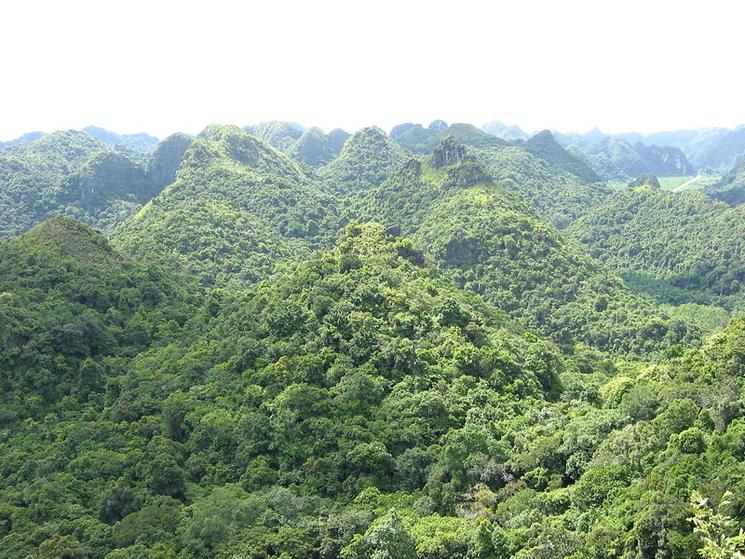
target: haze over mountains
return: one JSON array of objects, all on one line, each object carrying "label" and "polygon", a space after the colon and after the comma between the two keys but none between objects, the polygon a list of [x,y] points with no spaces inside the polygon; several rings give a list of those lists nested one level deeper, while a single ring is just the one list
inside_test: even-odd
[{"label": "haze over mountains", "polygon": [[[98,128],[27,135],[0,148],[0,559],[262,559],[507,559],[695,558],[704,543],[688,519],[709,520],[716,507],[733,518],[720,535],[725,543],[745,521],[745,151],[739,128],[649,135],[524,133],[516,127],[439,122],[403,123],[387,133],[373,125],[350,134],[280,122],[210,125],[197,135],[175,134],[161,141],[146,134],[121,135]],[[712,500],[690,504],[695,491]]]}]

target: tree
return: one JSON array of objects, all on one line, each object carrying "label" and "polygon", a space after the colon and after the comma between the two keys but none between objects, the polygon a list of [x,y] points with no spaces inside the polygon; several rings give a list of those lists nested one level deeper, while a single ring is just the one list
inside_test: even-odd
[{"label": "tree", "polygon": [[351,544],[343,549],[341,556],[345,559],[416,559],[416,543],[408,528],[395,511],[391,510],[386,517],[371,526],[363,536],[355,536]]},{"label": "tree", "polygon": [[39,550],[38,559],[87,559],[90,555],[75,539],[57,534],[46,540],[39,546]]},{"label": "tree", "polygon": [[738,531],[738,522],[724,513],[731,505],[732,494],[728,491],[723,494],[716,511],[709,504],[708,499],[703,497],[697,492],[693,493],[691,499],[694,514],[689,520],[694,524],[694,532],[701,538],[703,545],[699,552],[704,559],[745,559],[745,534],[740,527]]}]

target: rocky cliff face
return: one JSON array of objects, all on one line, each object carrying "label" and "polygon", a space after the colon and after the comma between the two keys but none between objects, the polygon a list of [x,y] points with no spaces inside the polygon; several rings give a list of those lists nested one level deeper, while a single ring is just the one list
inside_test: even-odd
[{"label": "rocky cliff face", "polygon": [[454,136],[448,135],[433,152],[433,166],[436,168],[453,165],[463,161],[466,155],[466,150],[464,146],[458,143]]},{"label": "rocky cliff face", "polygon": [[640,156],[647,166],[649,172],[655,174],[663,176],[683,176],[693,174],[694,170],[682,151],[678,148],[667,146],[661,146],[653,145],[647,146],[638,141],[634,146],[634,151]]}]

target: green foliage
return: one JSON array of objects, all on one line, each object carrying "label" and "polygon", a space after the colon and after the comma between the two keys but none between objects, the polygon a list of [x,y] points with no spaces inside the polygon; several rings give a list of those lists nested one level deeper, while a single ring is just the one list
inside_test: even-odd
[{"label": "green foliage", "polygon": [[647,293],[664,302],[714,304],[732,308],[742,299],[742,289],[745,282],[745,238],[740,234],[745,226],[745,213],[738,208],[730,208],[699,193],[674,194],[646,186],[621,191],[601,206],[596,207],[569,228],[568,233],[586,246],[591,254],[622,274],[637,290]]},{"label": "green foliage", "polygon": [[6,373],[0,379],[0,401],[11,418],[36,417],[55,410],[58,403],[65,411],[76,408],[75,399],[83,403],[106,387],[105,374],[122,366],[116,358],[130,356],[144,350],[160,338],[167,338],[169,329],[178,329],[194,308],[186,304],[183,289],[156,268],[131,262],[114,252],[105,239],[79,222],[61,217],[43,223],[21,237],[0,245],[0,316],[5,317],[0,344],[0,361]]},{"label": "green foliage", "polygon": [[387,516],[381,519],[367,530],[365,534],[354,539],[349,546],[343,549],[340,557],[344,559],[362,559],[366,558],[377,559],[417,559],[416,543],[410,532],[396,512],[392,511]]},{"label": "green foliage", "polygon": [[544,130],[525,141],[524,146],[527,151],[537,157],[545,161],[551,165],[575,176],[583,183],[599,182],[601,179],[582,159],[570,153],[559,144],[549,130]]},{"label": "green foliage", "polygon": [[[456,140],[472,130],[438,121],[430,125],[434,157],[411,157],[377,129],[365,129],[350,139],[337,159],[346,135],[271,123],[253,131],[275,141],[282,151],[235,128],[211,126],[195,139],[179,135],[165,140],[151,157],[103,149],[75,151],[73,139],[26,147],[66,185],[71,202],[90,209],[115,202],[129,190],[99,191],[100,177],[121,177],[138,165],[149,197],[170,184],[114,233],[113,247],[100,235],[70,218],[56,218],[0,245],[0,558],[140,559],[273,558],[574,559],[723,556],[740,553],[745,489],[745,323],[735,308],[736,293],[715,299],[735,311],[698,303],[661,307],[631,292],[628,286],[539,216],[564,227],[611,196],[604,185],[590,185],[518,146]],[[693,232],[711,225],[699,199],[676,218]],[[740,246],[722,232],[723,248],[709,252],[736,275]],[[693,491],[717,498],[725,487],[732,490],[730,508],[714,512],[701,501],[690,511]],[[683,260],[705,245],[697,233],[672,244]],[[653,202],[661,192],[628,191],[646,197],[660,216],[680,198]],[[638,228],[661,230],[673,226],[654,218]],[[701,283],[686,288],[700,297],[717,288]],[[722,270],[699,278],[719,286]],[[718,215],[733,210],[708,202]]]},{"label": "green foliage", "polygon": [[699,551],[700,555],[706,559],[742,559],[745,555],[745,535],[734,519],[724,513],[723,509],[730,505],[733,495],[728,492],[724,492],[717,511],[713,510],[706,499],[695,491],[691,498],[693,509],[693,515],[690,519],[694,525],[694,532],[703,540],[703,546]]},{"label": "green foliage", "polygon": [[234,279],[251,282],[267,276],[280,261],[291,261],[303,257],[309,250],[330,242],[336,220],[330,199],[319,191],[296,163],[269,145],[233,127],[212,126],[205,130],[186,151],[175,182],[114,233],[113,242],[117,248],[135,257],[153,260],[172,270],[185,270],[207,285],[224,285]]},{"label": "green foliage", "polygon": [[44,135],[34,141],[9,148],[0,153],[0,238],[9,237],[24,231],[54,214],[61,214],[74,217],[108,233],[159,192],[172,181],[188,141],[188,136],[178,135],[165,140],[150,157],[118,148],[113,149],[83,132],[67,131]]},{"label": "green foliage", "polygon": [[713,198],[721,200],[733,206],[739,205],[745,203],[745,155],[742,155],[735,161],[733,165],[718,182],[706,187],[704,191]]},{"label": "green foliage", "polygon": [[515,146],[498,148],[476,149],[472,148],[468,151],[473,154],[493,179],[500,187],[518,194],[532,205],[537,212],[547,221],[559,228],[564,228],[593,207],[602,203],[613,194],[608,186],[600,184],[585,184],[572,174],[550,164],[522,148]]},{"label": "green foliage", "polygon": [[647,301],[632,294],[622,281],[611,275],[597,262],[585,256],[578,247],[565,241],[557,231],[543,222],[525,202],[493,181],[475,158],[466,155],[436,169],[427,161],[411,160],[359,202],[357,211],[366,218],[398,226],[404,233],[413,235],[420,250],[427,252],[457,285],[481,295],[492,304],[566,346],[582,342],[611,351],[654,351],[697,336],[679,321],[671,320]]},{"label": "green foliage", "polygon": [[337,194],[346,194],[366,191],[382,183],[405,158],[405,151],[381,130],[375,127],[368,127],[357,132],[347,139],[339,157],[318,171],[323,189]]}]

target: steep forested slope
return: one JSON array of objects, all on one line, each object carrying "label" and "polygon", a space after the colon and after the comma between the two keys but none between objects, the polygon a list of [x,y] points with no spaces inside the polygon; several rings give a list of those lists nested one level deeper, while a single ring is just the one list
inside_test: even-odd
[{"label": "steep forested slope", "polygon": [[105,389],[104,371],[115,375],[125,359],[176,333],[193,309],[185,303],[184,288],[155,268],[130,261],[115,252],[104,238],[79,222],[65,217],[56,217],[37,226],[22,236],[0,244],[0,362],[3,373],[0,377],[0,422],[59,410],[70,414],[74,409],[68,398],[84,399]]},{"label": "steep forested slope", "polygon": [[499,148],[469,148],[468,153],[473,154],[487,172],[499,186],[519,194],[532,205],[542,218],[559,228],[566,227],[590,208],[601,203],[611,196],[613,191],[605,185],[597,183],[584,184],[573,175],[546,162],[518,146],[507,146]]},{"label": "steep forested slope", "polygon": [[542,222],[529,206],[518,197],[499,187],[480,164],[452,139],[440,145],[432,158],[424,161],[412,159],[378,188],[371,191],[358,206],[361,217],[381,221],[414,236],[418,246],[434,257],[436,261],[458,285],[482,295],[491,303],[514,316],[524,318],[530,325],[566,345],[584,342],[607,350],[624,351],[647,351],[684,340],[689,334],[684,325],[661,314],[651,304],[633,295],[623,283],[573,245],[566,242],[556,230]]},{"label": "steep forested slope", "polygon": [[745,203],[745,153],[738,158],[730,170],[716,183],[705,189],[705,192],[714,198],[724,201],[731,205],[737,205]]},{"label": "steep forested slope", "polygon": [[[179,290],[165,275],[127,263],[91,231],[65,220],[47,223],[33,233],[0,246],[14,274],[2,274],[2,311],[8,316],[8,297],[16,298],[13,323],[78,304],[82,285],[103,298],[119,295],[107,315],[96,314],[117,342],[103,354],[94,346],[79,355],[80,373],[54,384],[53,409],[38,404],[38,371],[4,410],[0,432],[0,559],[79,557],[98,559],[173,557],[181,559],[248,557],[346,558],[405,557],[413,559],[574,557],[581,558],[695,557],[701,542],[688,521],[690,495],[695,489],[718,500],[726,487],[734,492],[734,511],[743,507],[743,379],[745,375],[745,323],[738,321],[697,349],[656,364],[616,363],[587,348],[565,358],[548,342],[521,330],[481,299],[457,289],[427,264],[411,242],[386,233],[381,226],[352,224],[341,233],[336,248],[247,292],[213,292],[179,332]],[[55,368],[66,362],[65,349],[45,349],[56,329],[43,327],[3,339],[3,359],[43,359],[45,350],[56,352]],[[156,336],[120,341],[116,336],[132,332],[135,316]],[[151,350],[133,356],[132,344],[149,343]],[[57,284],[53,299],[44,299],[39,289]],[[120,331],[113,327],[123,318],[131,321]],[[143,273],[153,285],[139,284]]]},{"label": "steep forested slope", "polygon": [[719,302],[726,302],[728,296],[740,297],[745,280],[745,213],[743,207],[731,208],[700,193],[670,193],[648,185],[619,192],[604,205],[597,207],[570,227],[568,232],[587,247],[591,254],[611,267],[629,276],[640,289],[647,290],[661,298],[679,302],[713,299]]},{"label": "steep forested slope", "polygon": [[54,214],[74,216],[99,229],[109,233],[122,221],[135,212],[172,180],[188,140],[187,136],[177,135],[162,142],[151,156],[110,148],[85,132],[65,131],[45,135],[36,140],[8,148],[0,153],[0,238],[16,235]]},{"label": "steep forested slope", "polygon": [[334,160],[319,171],[323,189],[342,196],[361,192],[380,184],[406,157],[405,151],[376,126],[360,130],[347,139],[338,158]]},{"label": "steep forested slope", "polygon": [[157,261],[170,269],[183,270],[200,278],[206,284],[223,284],[233,279],[252,281],[267,276],[279,262],[290,261],[315,247],[327,245],[338,227],[330,198],[319,191],[296,163],[280,151],[235,127],[213,125],[200,134],[186,151],[175,182],[117,230],[113,238],[115,245],[129,254]]},{"label": "steep forested slope", "polygon": [[593,144],[581,144],[573,147],[581,156],[585,157],[592,168],[605,180],[624,181],[646,173],[662,176],[684,176],[693,174],[694,170],[683,153],[679,148],[666,146],[646,145],[640,142],[632,144],[622,139],[613,137],[607,137],[600,142]]},{"label": "steep forested slope", "polygon": [[636,142],[633,147],[647,167],[645,172],[661,176],[683,176],[693,174],[694,170],[681,150],[678,148],[668,146],[646,145],[640,142]]},{"label": "steep forested slope", "polygon": [[535,156],[544,160],[555,168],[560,169],[575,176],[582,182],[587,183],[598,182],[602,179],[582,159],[570,153],[559,144],[549,130],[545,130],[520,143],[526,150]]}]

